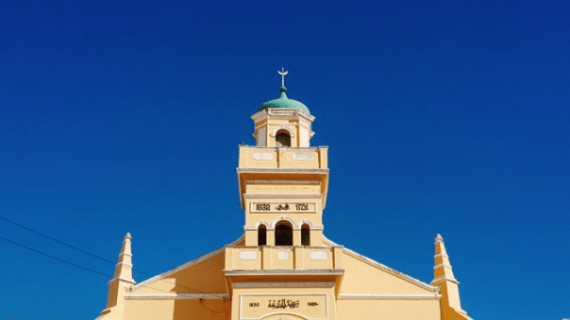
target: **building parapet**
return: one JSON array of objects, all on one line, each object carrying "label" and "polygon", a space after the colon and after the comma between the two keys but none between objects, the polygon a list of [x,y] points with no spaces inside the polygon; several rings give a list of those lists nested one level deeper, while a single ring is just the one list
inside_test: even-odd
[{"label": "building parapet", "polygon": [[270,270],[303,270],[307,271],[314,270],[337,270],[342,269],[342,247],[319,247],[297,246],[288,247],[276,246],[242,247],[231,247],[229,246],[225,248],[225,271],[247,271]]}]

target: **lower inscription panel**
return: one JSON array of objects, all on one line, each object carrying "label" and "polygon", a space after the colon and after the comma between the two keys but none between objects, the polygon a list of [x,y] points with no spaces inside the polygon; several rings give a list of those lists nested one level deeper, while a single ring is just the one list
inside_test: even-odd
[{"label": "lower inscription panel", "polygon": [[270,295],[264,294],[242,294],[240,297],[240,319],[249,320],[261,319],[274,314],[282,314],[287,313],[300,315],[305,318],[310,319],[328,319],[327,308],[327,294],[309,294],[303,295],[275,294]]}]

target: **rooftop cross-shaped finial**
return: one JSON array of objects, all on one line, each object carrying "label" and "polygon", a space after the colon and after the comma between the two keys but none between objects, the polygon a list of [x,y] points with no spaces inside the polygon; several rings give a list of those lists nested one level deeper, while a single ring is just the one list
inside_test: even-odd
[{"label": "rooftop cross-shaped finial", "polygon": [[288,71],[285,71],[283,67],[282,70],[278,70],[278,72],[282,77],[282,88],[285,88],[284,81],[285,75],[289,74],[288,73]]}]

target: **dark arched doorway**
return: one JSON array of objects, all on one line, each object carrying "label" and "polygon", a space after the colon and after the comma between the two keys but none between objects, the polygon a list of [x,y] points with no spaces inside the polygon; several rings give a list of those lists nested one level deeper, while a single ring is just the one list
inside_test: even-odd
[{"label": "dark arched doorway", "polygon": [[277,225],[275,229],[275,245],[278,246],[292,246],[293,244],[293,232],[292,227],[290,223],[286,221],[282,221],[277,224]]},{"label": "dark arched doorway", "polygon": [[277,132],[276,139],[276,146],[279,147],[290,147],[291,145],[291,139],[289,133],[285,130],[281,130]]}]

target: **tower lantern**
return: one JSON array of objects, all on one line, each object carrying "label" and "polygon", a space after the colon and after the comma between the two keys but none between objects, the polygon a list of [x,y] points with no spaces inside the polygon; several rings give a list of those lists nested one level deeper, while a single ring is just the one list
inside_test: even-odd
[{"label": "tower lantern", "polygon": [[280,89],[280,98],[264,102],[252,117],[254,122],[255,130],[253,135],[256,140],[256,146],[261,147],[310,147],[310,140],[314,133],[311,129],[312,123],[316,118],[310,114],[309,108],[297,100],[289,99],[287,95],[287,90],[284,84],[284,78],[288,71],[281,70],[277,72],[282,76],[282,85]]}]

